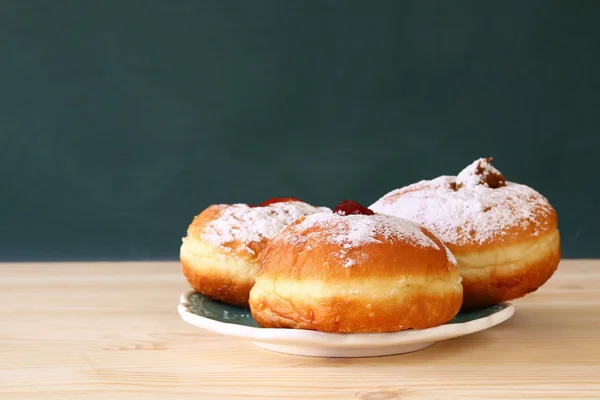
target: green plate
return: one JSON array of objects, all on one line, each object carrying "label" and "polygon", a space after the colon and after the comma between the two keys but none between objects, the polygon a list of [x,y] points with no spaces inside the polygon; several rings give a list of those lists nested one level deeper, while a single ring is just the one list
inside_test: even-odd
[{"label": "green plate", "polygon": [[207,298],[196,292],[190,291],[182,294],[178,310],[183,320],[197,327],[220,334],[249,341],[264,349],[283,353],[307,356],[326,357],[367,357],[406,353],[428,348],[438,341],[450,339],[478,332],[492,327],[509,319],[514,314],[514,307],[508,303],[474,311],[461,313],[451,322],[440,326],[421,330],[407,330],[398,332],[378,333],[355,333],[351,334],[329,333],[298,329],[260,328],[254,321],[249,310],[226,305]]},{"label": "green plate", "polygon": [[[220,322],[260,328],[253,318],[249,310],[247,309],[230,306],[211,299],[197,292],[194,292],[188,295],[188,309],[194,314]],[[499,304],[487,308],[465,312],[460,312],[449,324],[462,323],[480,319],[496,313],[508,307],[508,304]]]}]

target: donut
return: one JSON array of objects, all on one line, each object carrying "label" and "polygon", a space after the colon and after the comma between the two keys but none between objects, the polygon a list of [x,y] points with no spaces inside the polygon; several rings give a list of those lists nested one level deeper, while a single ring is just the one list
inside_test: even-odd
[{"label": "donut", "polygon": [[268,244],[250,296],[249,303],[252,316],[261,327],[303,329],[334,333],[394,332],[409,329],[423,329],[440,325],[450,321],[459,311],[462,301],[461,279],[454,258],[442,241],[429,230],[413,222],[386,215],[376,214],[354,202],[344,202],[333,212],[323,212],[300,217],[289,225]]},{"label": "donut", "polygon": [[240,307],[248,307],[248,296],[265,249],[271,239],[287,225],[301,215],[316,213],[329,209],[314,207],[297,199],[285,198],[277,198],[266,201],[258,206],[251,206],[244,204],[224,204],[212,205],[195,217],[188,228],[186,237],[181,240],[180,257],[183,274],[189,283],[196,291],[221,302]]},{"label": "donut", "polygon": [[388,193],[369,207],[375,211],[411,220],[426,226],[439,235],[457,259],[460,272],[463,279],[464,297],[463,309],[481,308],[522,297],[536,290],[549,279],[557,268],[561,257],[560,239],[556,212],[545,197],[528,186],[510,182],[491,164],[491,158],[482,158],[473,162],[456,176],[441,176],[435,179],[422,181]]}]

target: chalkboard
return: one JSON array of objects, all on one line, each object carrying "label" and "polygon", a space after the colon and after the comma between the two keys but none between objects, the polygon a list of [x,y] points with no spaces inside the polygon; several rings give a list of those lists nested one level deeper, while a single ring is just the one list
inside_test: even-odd
[{"label": "chalkboard", "polygon": [[600,257],[597,150],[600,146],[600,1],[260,1],[49,1],[4,0],[0,4],[0,170],[3,188],[0,198],[0,260],[139,260],[177,259],[180,240],[193,216],[212,203],[257,202],[276,196],[291,196],[329,207],[346,198],[369,204],[388,191],[421,179],[456,173],[477,157],[490,156],[509,180],[530,185],[548,197],[558,212],[565,257]]}]

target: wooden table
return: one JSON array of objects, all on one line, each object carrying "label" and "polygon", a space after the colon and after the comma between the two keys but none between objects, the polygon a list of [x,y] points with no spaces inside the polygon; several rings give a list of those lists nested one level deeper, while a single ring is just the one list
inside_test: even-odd
[{"label": "wooden table", "polygon": [[200,330],[181,321],[176,310],[180,293],[188,288],[176,263],[71,263],[0,264],[0,399],[166,399],[351,399],[374,400],[411,399],[600,398],[600,261],[563,261],[557,273],[545,287],[536,293],[516,302],[516,315],[504,324],[480,333],[439,343],[424,351],[398,356],[361,359],[322,359],[285,355],[262,350],[249,343]]}]

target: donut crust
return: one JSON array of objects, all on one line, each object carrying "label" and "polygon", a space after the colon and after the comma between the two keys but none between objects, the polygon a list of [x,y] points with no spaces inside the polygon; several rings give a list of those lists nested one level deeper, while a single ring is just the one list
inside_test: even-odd
[{"label": "donut crust", "polygon": [[452,319],[456,314],[462,302],[462,295],[457,292],[445,293],[441,295],[428,293],[427,291],[414,291],[412,294],[405,296],[401,302],[380,301],[367,303],[365,298],[349,299],[342,297],[337,297],[329,299],[308,299],[292,302],[288,299],[273,295],[266,295],[249,300],[253,317],[261,327],[288,328],[314,330],[332,333],[355,333],[394,332],[409,329],[424,329],[444,324]]},{"label": "donut crust", "polygon": [[259,263],[254,260],[230,254],[224,254],[201,243],[196,243],[195,247],[185,241],[180,250],[180,257],[182,272],[187,281],[193,289],[220,302],[248,309],[248,299],[250,291],[254,283],[254,276],[259,268]]},{"label": "donut crust", "polygon": [[[547,282],[552,276],[558,267],[561,257],[561,253],[559,231],[556,229],[540,238],[516,245],[485,252],[483,258],[479,252],[461,252],[454,250],[463,279],[464,299],[462,310],[468,310],[481,308],[520,298],[535,291]],[[515,260],[502,256],[511,252],[520,252],[524,255]],[[494,259],[501,262],[493,263]]]}]

